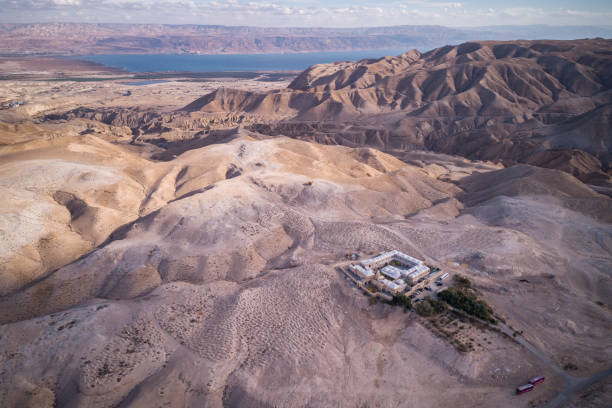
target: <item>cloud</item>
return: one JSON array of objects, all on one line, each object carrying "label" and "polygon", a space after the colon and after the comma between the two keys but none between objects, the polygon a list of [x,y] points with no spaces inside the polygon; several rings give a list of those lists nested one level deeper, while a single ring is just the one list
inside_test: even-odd
[{"label": "cloud", "polygon": [[272,26],[376,26],[414,24],[434,24],[457,26],[508,24],[509,18],[512,23],[529,24],[608,24],[612,15],[612,4],[607,11],[595,13],[588,10],[572,9],[546,9],[542,7],[502,7],[493,1],[487,8],[475,8],[464,2],[445,1],[409,0],[355,2],[351,5],[343,0],[0,0],[0,22],[70,21],[70,15],[74,21],[98,21],[109,22],[129,20],[140,23],[181,23]]},{"label": "cloud", "polygon": [[501,13],[505,14],[511,17],[532,17],[536,15],[544,15],[545,13],[543,9],[537,8],[529,8],[525,7],[521,8],[517,7],[518,8],[508,8],[501,10]]}]

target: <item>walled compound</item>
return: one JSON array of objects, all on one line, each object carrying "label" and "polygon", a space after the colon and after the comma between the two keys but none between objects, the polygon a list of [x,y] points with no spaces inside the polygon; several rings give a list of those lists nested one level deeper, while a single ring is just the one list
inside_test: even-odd
[{"label": "walled compound", "polygon": [[383,291],[394,295],[401,294],[411,290],[417,284],[430,274],[430,268],[421,261],[396,250],[392,250],[381,254],[375,257],[360,261],[359,264],[351,264],[349,268],[351,272],[363,281],[371,284]]}]

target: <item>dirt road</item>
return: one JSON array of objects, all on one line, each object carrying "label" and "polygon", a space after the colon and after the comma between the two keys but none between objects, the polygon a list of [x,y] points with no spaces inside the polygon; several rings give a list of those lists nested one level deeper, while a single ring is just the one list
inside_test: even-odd
[{"label": "dirt road", "polygon": [[538,349],[532,344],[520,336],[513,337],[514,331],[504,324],[499,321],[499,326],[500,330],[516,340],[534,355],[544,362],[547,366],[561,376],[564,380],[566,384],[564,389],[560,391],[558,395],[552,400],[546,404],[543,408],[560,408],[574,396],[583,390],[612,375],[612,367],[587,377],[580,378],[572,376],[556,365]]}]

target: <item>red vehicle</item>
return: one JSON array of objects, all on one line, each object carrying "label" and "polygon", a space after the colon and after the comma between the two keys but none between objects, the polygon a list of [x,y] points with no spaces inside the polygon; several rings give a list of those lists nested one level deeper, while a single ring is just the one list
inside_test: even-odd
[{"label": "red vehicle", "polygon": [[527,384],[517,387],[516,392],[516,394],[522,394],[533,390],[534,388],[535,387],[531,384]]},{"label": "red vehicle", "polygon": [[543,376],[538,376],[529,380],[529,382],[530,384],[535,385],[544,381],[545,379],[545,377]]}]

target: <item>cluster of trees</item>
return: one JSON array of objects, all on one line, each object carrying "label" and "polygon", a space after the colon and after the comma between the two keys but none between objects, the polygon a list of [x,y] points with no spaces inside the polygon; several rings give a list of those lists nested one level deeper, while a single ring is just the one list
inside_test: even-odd
[{"label": "cluster of trees", "polygon": [[415,309],[420,315],[425,316],[430,316],[439,314],[447,310],[447,304],[441,301],[430,298],[432,297],[427,297],[421,303],[416,304]]},{"label": "cluster of trees", "polygon": [[461,288],[453,287],[437,293],[439,298],[455,308],[462,310],[469,314],[490,322],[496,325],[497,321],[492,317],[492,310],[486,302],[478,299],[471,291]]},{"label": "cluster of trees", "polygon": [[411,300],[409,297],[402,294],[399,294],[394,296],[392,300],[391,299],[390,304],[395,305],[404,306],[407,310],[411,308]]},{"label": "cluster of trees", "polygon": [[471,281],[467,278],[463,276],[456,274],[458,275],[454,275],[453,279],[454,279],[456,285],[461,287],[470,288],[471,286]]}]

